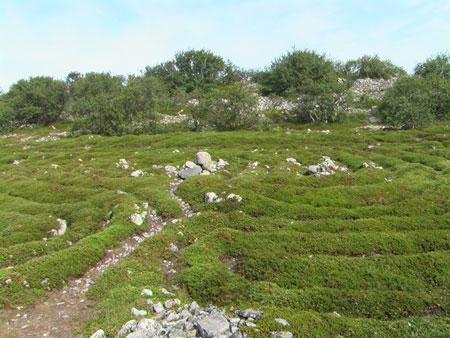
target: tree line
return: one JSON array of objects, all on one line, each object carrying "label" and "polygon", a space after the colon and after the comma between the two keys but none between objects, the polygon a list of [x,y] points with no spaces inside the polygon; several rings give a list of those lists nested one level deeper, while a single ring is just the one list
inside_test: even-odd
[{"label": "tree line", "polygon": [[4,131],[30,124],[46,125],[60,121],[69,121],[75,131],[112,135],[153,132],[158,129],[158,117],[162,114],[174,114],[181,109],[191,117],[189,128],[196,130],[210,128],[225,130],[254,127],[263,123],[271,123],[256,108],[258,96],[286,99],[294,105],[291,122],[299,123],[328,123],[340,121],[345,114],[344,106],[348,103],[349,87],[358,78],[397,79],[394,86],[388,90],[381,102],[377,102],[380,117],[393,126],[403,128],[418,128],[440,120],[448,120],[450,116],[450,57],[442,53],[417,65],[411,75],[388,60],[384,60],[376,56],[366,56],[343,63],[334,61],[311,50],[293,50],[276,59],[263,71],[244,70],[210,51],[204,50],[188,50],[176,54],[173,59],[155,66],[145,68],[140,75],[121,76],[108,73],[88,73],[70,72],[64,81],[43,75],[20,80],[13,84],[8,91],[0,95],[0,130]]}]

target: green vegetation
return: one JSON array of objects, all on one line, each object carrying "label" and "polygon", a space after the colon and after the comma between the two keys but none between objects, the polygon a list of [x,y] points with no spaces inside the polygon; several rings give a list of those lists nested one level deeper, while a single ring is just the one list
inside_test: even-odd
[{"label": "green vegetation", "polygon": [[380,113],[384,120],[391,125],[396,127],[408,129],[413,128],[418,128],[429,125],[436,120],[446,120],[450,119],[450,80],[433,75],[425,77],[403,77],[397,81],[393,87],[387,91],[380,105]]},{"label": "green vegetation", "polygon": [[446,54],[440,54],[435,57],[427,59],[426,61],[417,65],[414,71],[415,75],[424,77],[434,75],[445,78],[450,78],[450,56]]},{"label": "green vegetation", "polygon": [[389,79],[395,76],[404,75],[406,74],[405,70],[400,67],[396,66],[389,60],[383,60],[377,55],[371,56],[365,55],[355,60],[350,60],[343,64],[338,64],[338,69],[341,75],[346,78],[350,80],[354,80],[362,78]]},{"label": "green vegetation", "polygon": [[[266,311],[254,336],[266,337],[279,328],[273,318],[283,317],[291,323],[289,330],[297,336],[372,336],[375,331],[381,336],[445,337],[450,328],[449,278],[450,222],[449,212],[450,180],[449,127],[438,124],[423,130],[369,132],[356,129],[358,123],[326,125],[330,135],[320,132],[322,127],[290,125],[290,133],[278,127],[270,131],[194,132],[114,137],[88,136],[69,137],[47,142],[35,142],[40,138],[68,127],[21,129],[16,135],[0,139],[0,234],[0,301],[4,306],[35,302],[48,290],[62,287],[65,280],[81,275],[121,239],[144,230],[128,221],[134,205],[146,201],[164,218],[181,217],[178,205],[166,192],[170,179],[159,165],[181,165],[202,148],[231,164],[214,175],[193,177],[181,184],[177,192],[199,215],[165,227],[162,232],[144,241],[135,252],[101,275],[88,295],[95,303],[96,314],[80,329],[88,335],[101,326],[111,337],[130,316],[130,307],[146,307],[140,292],[145,287],[155,291],[155,299],[165,299],[157,290],[178,284],[177,296],[184,301],[196,300],[203,304],[214,302],[228,308],[254,307]],[[305,169],[285,161],[292,156],[305,165],[317,163],[322,154],[349,167],[349,171],[325,177],[305,176]],[[207,204],[202,201],[207,191],[216,191],[221,197],[233,192],[243,197],[241,204],[231,201]],[[130,177],[131,168],[126,170],[114,166],[119,158],[126,158],[133,167],[147,172],[143,177]],[[49,231],[57,226],[56,218],[67,219],[69,230],[61,237],[51,237]],[[174,261],[176,279],[167,278],[162,259]],[[382,166],[384,170],[362,168],[360,164],[371,160]],[[182,250],[176,254],[167,250],[169,243],[174,243]],[[250,161],[260,161],[256,169],[247,168]],[[117,194],[117,190],[126,191],[128,195]]]},{"label": "green vegetation", "polygon": [[200,130],[205,129],[209,126],[221,131],[226,130],[234,130],[238,129],[249,128],[253,126],[258,122],[258,118],[256,109],[257,99],[254,92],[250,86],[242,83],[236,83],[226,86],[218,87],[213,89],[200,98],[197,104],[193,105],[190,109],[194,124],[194,130]]},{"label": "green vegetation", "polygon": [[[293,50],[276,59],[263,71],[253,71],[243,70],[210,51],[204,50],[188,50],[176,54],[174,59],[152,67],[147,66],[141,75],[122,76],[105,73],[69,73],[64,82],[50,77],[37,77],[19,81],[5,93],[0,93],[0,131],[7,131],[25,125],[45,125],[61,121],[71,123],[73,133],[91,133],[105,135],[119,135],[153,133],[181,130],[203,130],[268,129],[271,124],[287,121],[297,123],[333,123],[345,120],[348,111],[352,112],[352,108],[367,109],[380,106],[383,119],[392,126],[402,128],[421,128],[435,121],[450,119],[449,98],[449,57],[443,54],[419,64],[413,77],[408,77],[404,70],[377,56],[365,56],[341,64],[311,50]],[[353,100],[353,92],[349,90],[354,80],[367,77],[375,79],[407,78],[395,85],[384,102],[380,103],[381,96],[361,93]],[[174,127],[158,124],[159,119],[180,113],[188,114],[188,119]],[[274,103],[281,103],[282,109],[274,109]],[[193,100],[201,101],[198,106],[192,107]]]}]

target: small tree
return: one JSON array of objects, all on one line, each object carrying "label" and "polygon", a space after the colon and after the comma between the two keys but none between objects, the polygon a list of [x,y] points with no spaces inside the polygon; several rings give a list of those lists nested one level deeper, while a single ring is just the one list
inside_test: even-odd
[{"label": "small tree", "polygon": [[430,85],[425,79],[417,77],[403,77],[398,80],[393,87],[388,90],[385,95],[380,106],[380,113],[386,122],[393,126],[407,129],[412,128],[417,128],[425,126],[431,123],[434,119],[432,100],[432,91]]},{"label": "small tree", "polygon": [[334,68],[334,64],[324,56],[308,50],[302,51],[293,51],[281,57],[273,62],[267,71],[260,73],[257,77],[262,86],[262,91],[264,95],[274,94],[286,97],[294,97],[296,98],[300,95],[313,95],[317,91],[317,87],[327,84],[331,89],[333,87],[338,88],[338,77]]},{"label": "small tree", "polygon": [[444,78],[450,79],[450,56],[445,54],[440,54],[435,57],[427,59],[424,63],[420,63],[416,66],[414,71],[415,75],[423,77],[433,75]]},{"label": "small tree", "polygon": [[4,99],[8,105],[12,110],[12,118],[20,124],[31,124],[38,123],[46,125],[58,120],[64,108],[66,84],[62,81],[56,80],[50,77],[33,77],[26,80],[20,80],[16,83],[12,85]]},{"label": "small tree", "polygon": [[256,124],[258,120],[256,109],[257,97],[248,85],[241,83],[237,83],[225,86],[216,87],[199,99],[199,103],[195,105],[191,108],[191,112],[195,129],[198,130],[210,126],[218,130],[233,130],[237,129],[248,128]]},{"label": "small tree", "polygon": [[240,74],[235,67],[229,61],[227,62],[221,57],[216,55],[209,51],[203,50],[190,50],[182,52],[176,54],[174,60],[169,61],[153,67],[146,67],[145,75],[154,76],[163,80],[173,89],[183,87],[187,93],[197,90],[204,90],[215,85],[227,83],[234,80]]},{"label": "small tree", "polygon": [[351,60],[345,63],[344,65],[338,66],[340,72],[342,76],[352,80],[361,79],[359,78],[389,79],[395,76],[404,75],[406,74],[405,70],[400,67],[396,66],[389,60],[383,60],[377,55],[372,56],[366,55],[355,60]]}]

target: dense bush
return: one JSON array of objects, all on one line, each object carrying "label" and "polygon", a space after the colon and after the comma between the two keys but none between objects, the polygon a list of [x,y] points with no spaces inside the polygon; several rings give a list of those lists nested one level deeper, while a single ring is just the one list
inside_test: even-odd
[{"label": "dense bush", "polygon": [[194,123],[194,129],[199,130],[209,126],[218,130],[231,130],[252,127],[258,122],[258,118],[256,110],[257,98],[251,86],[244,83],[236,83],[231,85],[216,87],[199,99],[198,103],[192,105],[190,109]]},{"label": "dense bush", "polygon": [[50,77],[33,77],[26,80],[20,80],[16,83],[12,85],[10,89],[3,97],[4,105],[2,115],[6,114],[6,110],[10,117],[17,124],[31,124],[38,123],[46,125],[58,120],[64,108],[66,86],[64,82],[56,80]]},{"label": "dense bush", "polygon": [[295,118],[297,122],[327,123],[339,120],[341,113],[341,106],[343,102],[343,93],[345,89],[343,85],[339,83],[338,78],[333,62],[327,59],[324,55],[320,55],[312,51],[305,50],[303,51],[293,51],[274,61],[268,70],[257,75],[256,78],[262,85],[262,93],[266,95],[273,94],[287,97],[297,102],[297,109],[295,109]]},{"label": "dense bush", "polygon": [[445,78],[450,79],[450,56],[445,54],[440,54],[433,58],[429,58],[424,63],[420,63],[416,66],[414,71],[416,76],[425,76],[434,75]]},{"label": "dense bush", "polygon": [[378,78],[389,79],[394,76],[403,75],[407,73],[400,67],[394,65],[391,61],[387,60],[382,60],[376,55],[372,56],[366,55],[354,60],[350,60],[344,64],[337,66],[340,75],[350,80],[353,80],[361,78]]},{"label": "dense bush", "polygon": [[387,91],[380,106],[380,113],[386,122],[396,127],[400,127],[406,129],[427,126],[435,120],[450,119],[450,81],[436,76],[431,76],[426,78],[418,77],[404,77],[398,80],[392,88]]},{"label": "dense bush", "polygon": [[152,130],[155,124],[158,105],[162,103],[168,89],[157,79],[149,76],[139,77],[131,76],[126,80],[120,76],[115,76],[105,73],[89,73],[74,82],[71,87],[72,111],[76,117],[75,129],[109,135],[118,135],[126,133],[139,133]]},{"label": "dense bush", "polygon": [[240,74],[236,68],[229,62],[224,61],[222,57],[218,56],[207,50],[189,50],[175,54],[174,60],[168,61],[154,67],[146,67],[145,75],[153,76],[163,80],[169,85],[171,89],[182,88],[187,92],[191,92],[195,90],[205,90],[212,86],[219,84],[228,83],[236,79]]},{"label": "dense bush", "polygon": [[307,50],[301,51],[296,50],[285,55],[276,60],[272,63],[267,71],[261,73],[257,77],[262,86],[262,91],[264,95],[274,94],[286,97],[293,97],[297,98],[300,95],[315,95],[316,92],[322,92],[325,85],[332,91],[338,88],[338,77],[332,61],[328,60],[324,55],[320,55],[312,51]]},{"label": "dense bush", "polygon": [[9,130],[15,128],[13,127],[17,127],[16,122],[14,119],[12,109],[6,101],[4,97],[5,96],[0,96],[0,132]]}]

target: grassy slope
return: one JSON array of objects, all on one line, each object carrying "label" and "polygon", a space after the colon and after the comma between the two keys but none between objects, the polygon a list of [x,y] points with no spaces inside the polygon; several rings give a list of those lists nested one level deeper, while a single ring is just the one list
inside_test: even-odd
[{"label": "grassy slope", "polygon": [[[105,273],[89,294],[97,303],[98,314],[82,329],[90,333],[100,326],[112,335],[128,319],[130,306],[146,306],[139,295],[142,287],[158,288],[176,283],[181,286],[178,296],[186,300],[193,298],[203,303],[213,302],[234,307],[254,306],[265,310],[266,314],[256,334],[265,337],[270,330],[280,329],[272,318],[282,317],[290,321],[293,334],[324,336],[334,335],[381,336],[445,336],[450,329],[448,296],[450,267],[449,248],[450,142],[448,126],[438,126],[421,131],[376,132],[356,131],[353,125],[331,125],[331,135],[301,129],[292,131],[208,133],[181,133],[113,138],[83,136],[46,143],[24,142],[14,139],[1,139],[0,166],[0,263],[3,268],[14,264],[14,269],[2,269],[0,282],[12,277],[14,283],[0,289],[0,301],[4,304],[17,304],[25,299],[31,302],[43,293],[42,278],[50,279],[46,287],[60,287],[63,279],[80,274],[101,257],[107,247],[138,230],[125,219],[131,212],[133,203],[147,201],[165,216],[179,216],[180,210],[164,191],[169,181],[162,169],[151,168],[153,164],[181,164],[201,149],[209,151],[215,158],[225,158],[231,165],[214,176],[192,178],[181,185],[178,192],[200,215],[191,220],[169,225],[158,235],[144,242],[133,255]],[[303,175],[304,169],[287,163],[285,159],[292,156],[305,165],[317,163],[322,154],[349,166],[350,171],[321,179]],[[224,195],[231,192],[239,194],[245,199],[239,204],[228,202],[211,205],[204,205],[203,196],[208,190]],[[44,240],[57,217],[68,219],[69,231],[63,238]],[[141,178],[130,178],[128,172],[115,168],[114,163],[124,157],[137,168],[152,174]],[[177,281],[166,281],[161,266],[162,258],[176,261]],[[384,170],[360,169],[361,163],[370,159],[383,166]],[[169,253],[166,248],[170,241],[185,249],[179,254]],[[98,224],[113,209],[110,225],[104,229]],[[248,161],[260,161],[256,170],[247,168]],[[8,164],[15,159],[23,159],[19,166]],[[23,279],[30,283],[31,289],[20,286]],[[117,189],[129,192],[126,196],[116,194]],[[49,168],[53,163],[61,165],[58,169]],[[49,131],[37,130],[34,135]],[[30,143],[30,150],[21,148]]]}]

